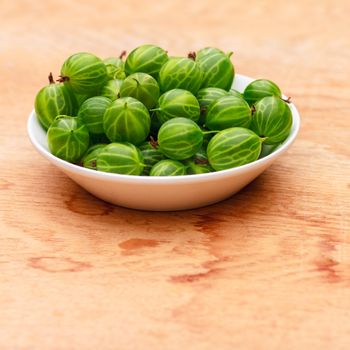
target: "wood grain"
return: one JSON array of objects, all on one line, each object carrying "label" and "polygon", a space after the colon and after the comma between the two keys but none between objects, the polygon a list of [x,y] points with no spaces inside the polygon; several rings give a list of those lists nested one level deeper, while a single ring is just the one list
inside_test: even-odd
[{"label": "wood grain", "polygon": [[[350,119],[349,104],[350,88],[349,1],[306,0],[294,1],[150,1],[41,1],[1,1],[0,62],[1,79],[0,92],[1,117],[0,122],[1,165],[0,180],[0,350],[25,349],[221,349],[295,349],[344,350],[350,348],[350,312],[349,161]],[[233,58],[237,72],[256,77],[266,77],[278,82],[285,94],[291,96],[303,115],[300,137],[288,153],[248,187],[227,201],[198,210],[168,213],[153,213],[129,210],[109,205],[89,195],[36,153],[26,136],[26,121],[38,89],[45,84],[48,71],[58,75],[61,63],[70,53],[89,50],[105,58],[146,42],[157,43],[177,55],[209,45],[235,51]]]}]

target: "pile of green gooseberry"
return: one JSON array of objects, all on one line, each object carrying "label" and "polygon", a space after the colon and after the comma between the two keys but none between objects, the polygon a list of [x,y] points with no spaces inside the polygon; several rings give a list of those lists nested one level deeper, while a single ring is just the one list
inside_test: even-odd
[{"label": "pile of green gooseberry", "polygon": [[187,57],[169,57],[168,52],[155,45],[142,45],[133,50],[125,59],[126,53],[103,60],[90,53],[83,52],[72,55],[63,63],[59,78],[55,81],[50,72],[49,84],[39,91],[35,100],[35,110],[38,121],[47,132],[48,146],[51,153],[64,160],[93,170],[130,175],[159,176],[191,175],[219,171],[247,164],[269,154],[288,137],[292,124],[292,115],[288,100],[284,100],[278,86],[270,80],[258,79],[249,84],[242,93],[232,88],[235,72],[231,59],[231,53],[227,54],[216,48],[209,47],[189,53]]}]

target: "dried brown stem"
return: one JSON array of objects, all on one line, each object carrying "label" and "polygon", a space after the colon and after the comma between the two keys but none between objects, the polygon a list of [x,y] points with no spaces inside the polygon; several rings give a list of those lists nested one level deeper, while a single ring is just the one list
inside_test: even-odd
[{"label": "dried brown stem", "polygon": [[127,53],[126,50],[123,50],[119,56],[120,59],[124,59],[122,58],[125,57]]},{"label": "dried brown stem", "polygon": [[188,58],[193,60],[194,62],[196,59],[196,53],[193,51],[192,51],[188,53]]},{"label": "dried brown stem", "polygon": [[54,84],[55,82],[53,76],[51,71],[48,77],[49,81],[50,84]]},{"label": "dried brown stem", "polygon": [[199,165],[203,165],[208,164],[208,160],[206,159],[204,159],[194,158],[194,163]]},{"label": "dried brown stem", "polygon": [[58,82],[62,82],[69,81],[69,77],[65,76],[59,75],[59,79],[55,80]]},{"label": "dried brown stem", "polygon": [[154,136],[150,136],[150,140],[149,142],[151,146],[155,149],[157,149],[159,146],[158,140],[157,142],[153,137]]}]

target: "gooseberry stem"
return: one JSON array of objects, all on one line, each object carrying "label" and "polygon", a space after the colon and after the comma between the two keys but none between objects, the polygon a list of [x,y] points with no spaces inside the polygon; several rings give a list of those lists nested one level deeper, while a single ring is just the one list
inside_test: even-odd
[{"label": "gooseberry stem", "polygon": [[53,76],[51,71],[48,77],[49,81],[50,84],[54,84],[55,82]]},{"label": "gooseberry stem", "polygon": [[65,76],[59,75],[59,79],[58,79],[55,81],[62,82],[69,81],[69,77],[67,76]]},{"label": "gooseberry stem", "polygon": [[284,99],[282,98],[283,101],[289,104],[291,103],[291,97],[290,96],[286,99]]},{"label": "gooseberry stem", "polygon": [[194,163],[197,164],[202,165],[207,164],[209,163],[207,159],[204,159],[194,158]]},{"label": "gooseberry stem", "polygon": [[126,51],[126,50],[123,50],[119,56],[120,59],[123,59],[124,55],[125,57],[127,52]]},{"label": "gooseberry stem", "polygon": [[150,136],[150,140],[149,142],[151,146],[155,149],[157,149],[159,146],[158,140],[157,142],[153,137],[154,136]]},{"label": "gooseberry stem", "polygon": [[196,59],[196,53],[193,51],[192,51],[188,53],[188,58],[193,60],[194,62]]},{"label": "gooseberry stem", "polygon": [[256,110],[255,105],[252,105],[251,108],[251,112],[252,114],[256,112]]},{"label": "gooseberry stem", "polygon": [[226,54],[229,59],[233,54],[233,52],[231,51]]},{"label": "gooseberry stem", "polygon": [[203,106],[201,107],[200,108],[200,114],[204,114],[205,113],[207,109]]}]

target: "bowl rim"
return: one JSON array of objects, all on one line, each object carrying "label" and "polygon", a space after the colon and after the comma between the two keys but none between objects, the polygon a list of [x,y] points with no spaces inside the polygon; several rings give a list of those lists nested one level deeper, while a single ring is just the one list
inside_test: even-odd
[{"label": "bowl rim", "polygon": [[[134,175],[129,175],[103,172],[90,169],[74,164],[56,157],[41,145],[36,136],[33,129],[33,125],[35,124],[41,127],[36,117],[34,108],[29,115],[27,122],[27,132],[31,142],[38,152],[55,164],[77,174],[98,179],[111,180],[116,180],[138,183],[160,183],[167,184],[172,183],[200,181],[207,181],[223,177],[228,177],[245,172],[252,168],[262,165],[277,157],[286,151],[296,139],[300,129],[300,115],[294,103],[290,102],[289,106],[291,109],[293,121],[291,131],[286,140],[282,143],[270,154],[262,158],[247,164],[233,168],[208,173],[174,176],[156,176]],[[244,75],[236,74],[235,78],[239,77],[248,80],[253,81],[254,79]],[[284,99],[288,98],[284,95],[281,95]]]}]

